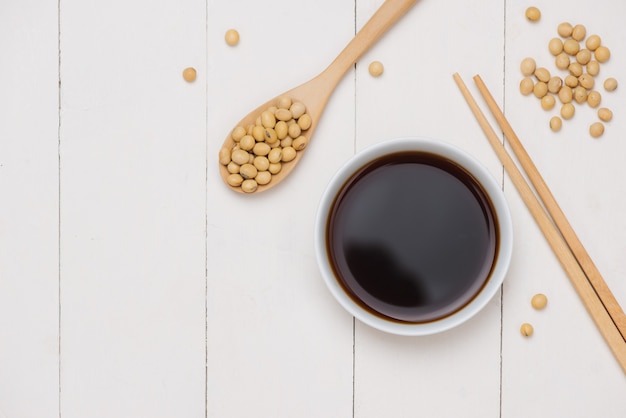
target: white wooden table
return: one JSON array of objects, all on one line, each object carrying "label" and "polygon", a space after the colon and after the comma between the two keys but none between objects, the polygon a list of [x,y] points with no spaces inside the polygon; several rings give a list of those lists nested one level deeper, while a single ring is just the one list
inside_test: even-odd
[{"label": "white wooden table", "polygon": [[[594,112],[582,107],[557,135],[548,130],[548,116],[536,99],[519,94],[519,61],[528,55],[552,69],[547,43],[561,21],[584,24],[613,50],[611,60],[602,67],[599,80],[611,75],[626,84],[626,2],[614,0],[537,1],[543,18],[533,25],[523,15],[531,1],[421,1],[351,69],[335,91],[300,165],[280,187],[258,195],[237,195],[224,186],[217,172],[217,152],[223,139],[239,118],[263,101],[316,75],[327,66],[383,0],[257,1],[195,0],[162,1],[2,0],[0,7],[0,418],[183,417],[595,417],[626,416],[626,379],[489,145],[451,78],[458,71],[476,93],[470,77],[479,73],[495,95],[619,302],[626,307],[626,139],[626,96],[622,87],[602,100],[616,114],[599,140],[586,133]],[[384,334],[353,319],[335,302],[320,278],[313,250],[313,222],[319,198],[331,176],[351,155],[369,145],[406,134],[428,136],[451,142],[477,156],[501,182],[511,207],[516,232],[513,262],[501,292],[478,317],[441,335],[411,338]],[[537,291],[549,295],[545,311],[533,311],[529,300]],[[242,37],[236,48],[225,45],[224,32],[232,26]],[[374,79],[366,68],[373,59],[385,63],[385,74]],[[198,69],[197,81],[187,84],[180,74],[189,65]],[[521,323],[532,322],[536,334],[526,339],[518,331]]]}]

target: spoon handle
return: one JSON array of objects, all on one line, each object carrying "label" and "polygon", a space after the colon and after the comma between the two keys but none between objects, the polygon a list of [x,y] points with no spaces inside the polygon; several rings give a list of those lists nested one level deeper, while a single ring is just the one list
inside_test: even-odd
[{"label": "spoon handle", "polygon": [[337,83],[346,72],[385,32],[417,2],[417,0],[386,0],[350,42],[346,46],[330,65],[326,69],[322,74],[334,79]]}]

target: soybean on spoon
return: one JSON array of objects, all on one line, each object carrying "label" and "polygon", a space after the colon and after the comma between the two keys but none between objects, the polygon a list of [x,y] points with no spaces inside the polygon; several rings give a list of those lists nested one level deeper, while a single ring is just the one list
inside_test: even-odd
[{"label": "soybean on spoon", "polygon": [[[311,127],[302,133],[309,141],[322,115],[330,96],[340,81],[351,66],[390,28],[415,4],[418,0],[386,0],[357,34],[346,46],[329,66],[314,78],[269,100],[252,111],[235,125],[246,127],[253,124],[263,111],[276,104],[278,98],[285,96],[304,104],[312,120]],[[298,151],[294,160],[283,164],[280,172],[273,175],[270,183],[258,186],[255,193],[261,192],[277,185],[286,178],[298,163],[306,149]],[[219,164],[220,175],[227,186],[234,191],[243,193],[242,188],[230,186],[226,180],[230,174],[225,165]],[[229,132],[221,148],[233,149],[235,144]]]}]

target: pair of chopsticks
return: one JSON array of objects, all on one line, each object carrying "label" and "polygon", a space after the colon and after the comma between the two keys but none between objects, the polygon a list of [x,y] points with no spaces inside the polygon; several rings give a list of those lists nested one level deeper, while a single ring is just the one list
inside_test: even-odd
[{"label": "pair of chopsticks", "polygon": [[497,122],[515,155],[537,193],[535,194],[516,165],[459,75],[455,73],[453,77],[478,122],[501,162],[566,273],[586,308],[625,374],[626,372],[626,316],[569,223],[536,167],[481,78],[477,75],[473,78],[480,93]]}]

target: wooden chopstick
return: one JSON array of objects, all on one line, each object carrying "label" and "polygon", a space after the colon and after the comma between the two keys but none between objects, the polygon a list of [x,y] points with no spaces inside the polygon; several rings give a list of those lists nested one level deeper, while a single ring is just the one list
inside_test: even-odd
[{"label": "wooden chopstick", "polygon": [[498,136],[491,126],[459,75],[455,73],[453,77],[460,90],[482,129],[529,210],[566,273],[590,315],[622,369],[626,374],[626,342],[604,304],[603,304],[562,235],[543,208],[541,204],[501,142]]},{"label": "wooden chopstick", "polygon": [[626,341],[626,316],[589,255],[571,226],[544,180],[498,105],[481,78],[477,74],[474,79],[479,91],[503,132],[510,146],[552,219],[561,233],[594,289],[622,336]]}]

